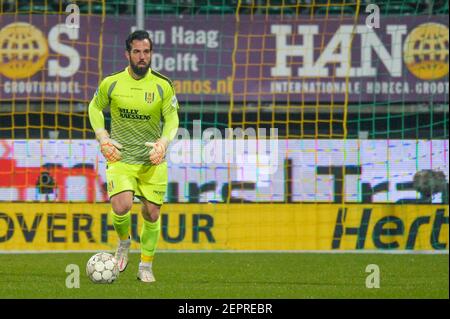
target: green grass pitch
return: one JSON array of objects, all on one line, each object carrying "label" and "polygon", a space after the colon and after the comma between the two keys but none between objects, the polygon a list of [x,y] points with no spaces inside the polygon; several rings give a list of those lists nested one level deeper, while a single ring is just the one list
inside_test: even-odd
[{"label": "green grass pitch", "polygon": [[[221,298],[238,299],[250,299],[268,298],[272,299],[339,298],[449,298],[449,254],[440,255],[408,254],[354,254],[282,253],[158,253],[154,262],[155,284],[144,284],[136,279],[137,266],[139,261],[139,253],[130,254],[130,262],[125,272],[121,273],[117,281],[112,284],[92,284],[85,274],[85,265],[92,253],[51,253],[47,254],[0,254],[0,298],[115,298],[216,299]],[[67,264],[77,264],[80,268],[80,288],[66,288],[66,279],[69,274],[65,272]],[[368,264],[377,264],[380,271],[380,288],[366,288],[366,279],[370,274],[365,271]]]}]

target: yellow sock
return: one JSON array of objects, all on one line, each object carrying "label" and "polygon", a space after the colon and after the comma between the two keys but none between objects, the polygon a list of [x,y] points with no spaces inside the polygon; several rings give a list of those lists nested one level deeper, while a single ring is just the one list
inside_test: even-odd
[{"label": "yellow sock", "polygon": [[121,241],[122,240],[127,240],[129,236],[129,231],[131,220],[131,213],[129,212],[124,215],[119,215],[115,214],[111,209],[111,214],[113,225]]},{"label": "yellow sock", "polygon": [[156,222],[152,223],[146,220],[143,221],[140,239],[141,249],[141,258],[142,262],[151,262],[155,253],[160,233],[160,217]]},{"label": "yellow sock", "polygon": [[145,263],[149,263],[153,261],[154,257],[155,256],[149,256],[142,254],[141,255],[141,262]]}]

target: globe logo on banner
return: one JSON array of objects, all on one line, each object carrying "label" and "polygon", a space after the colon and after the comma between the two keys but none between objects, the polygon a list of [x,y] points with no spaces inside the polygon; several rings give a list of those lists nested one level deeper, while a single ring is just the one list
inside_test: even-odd
[{"label": "globe logo on banner", "polygon": [[41,31],[32,25],[27,23],[20,22],[9,24],[0,30],[0,46],[1,50],[0,59],[0,73],[9,78],[14,79],[27,78],[32,76],[42,69],[47,59],[49,52],[46,38]]},{"label": "globe logo on banner", "polygon": [[423,80],[435,80],[443,77],[447,75],[449,71],[449,29],[444,25],[436,23],[426,23],[418,26],[409,34],[405,41],[404,48],[404,60],[407,67],[414,76]]}]

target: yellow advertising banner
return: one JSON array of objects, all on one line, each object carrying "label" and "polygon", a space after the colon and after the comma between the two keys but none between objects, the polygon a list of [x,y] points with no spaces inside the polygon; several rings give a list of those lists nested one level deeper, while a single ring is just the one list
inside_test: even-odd
[{"label": "yellow advertising banner", "polygon": [[[214,204],[167,204],[162,207],[161,222],[162,227],[158,249],[163,250],[355,250],[448,250],[449,230],[449,215],[448,206],[440,205],[348,204],[350,205],[328,204]],[[67,203],[0,203],[0,251],[100,250],[111,250],[116,247],[117,238],[111,222],[109,204]],[[132,249],[139,249],[139,237],[142,221],[139,204],[135,204],[132,211],[132,221],[131,234],[133,240]]]}]

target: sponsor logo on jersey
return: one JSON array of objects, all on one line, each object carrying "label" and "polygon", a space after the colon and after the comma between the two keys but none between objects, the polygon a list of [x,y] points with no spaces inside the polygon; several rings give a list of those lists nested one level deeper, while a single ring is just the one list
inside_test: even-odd
[{"label": "sponsor logo on jersey", "polygon": [[144,114],[139,114],[139,110],[137,109],[131,109],[123,108],[119,107],[118,109],[120,113],[120,116],[121,118],[138,120],[150,120],[152,116]]}]

